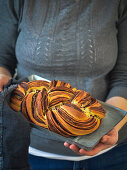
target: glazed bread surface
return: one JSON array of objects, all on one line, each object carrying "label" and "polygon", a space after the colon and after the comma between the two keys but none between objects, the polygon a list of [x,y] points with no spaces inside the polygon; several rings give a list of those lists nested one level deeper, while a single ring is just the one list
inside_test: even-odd
[{"label": "glazed bread surface", "polygon": [[105,111],[99,102],[88,93],[82,90],[78,90],[74,87],[73,87],[68,83],[61,81],[57,80],[52,80],[51,82],[39,80],[34,80],[36,81],[23,82],[12,92],[10,100],[10,107],[14,110],[20,112],[30,121],[39,126],[41,126],[66,137],[75,136],[86,135],[91,133],[98,129],[102,122],[105,115]]}]

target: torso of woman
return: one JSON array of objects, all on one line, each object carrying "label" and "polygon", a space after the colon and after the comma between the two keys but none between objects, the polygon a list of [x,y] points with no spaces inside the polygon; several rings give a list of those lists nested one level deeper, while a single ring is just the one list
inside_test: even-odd
[{"label": "torso of woman", "polygon": [[18,62],[17,68],[18,78],[26,77],[32,74],[38,75],[49,80],[57,79],[62,80],[68,82],[74,86],[78,88],[83,89],[90,93],[94,97],[101,100],[104,100],[107,94],[108,90],[108,74],[113,68],[116,62],[117,58],[117,29],[116,24],[118,20],[118,10],[119,0],[81,0],[77,2],[73,0],[44,0],[38,1],[30,0],[26,0],[22,9],[22,13],[19,24],[18,28],[19,34],[16,44],[16,55]]}]

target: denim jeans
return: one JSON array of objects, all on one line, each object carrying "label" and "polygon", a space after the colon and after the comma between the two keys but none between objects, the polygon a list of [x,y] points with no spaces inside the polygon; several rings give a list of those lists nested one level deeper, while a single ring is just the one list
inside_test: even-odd
[{"label": "denim jeans", "polygon": [[31,168],[29,169],[34,170],[83,170],[84,167],[85,169],[86,170],[127,170],[127,141],[117,146],[111,150],[103,154],[93,158],[81,161],[71,161],[61,160],[49,159],[41,157],[33,156],[34,155],[29,155],[29,163]]},{"label": "denim jeans", "polygon": [[[19,112],[16,112],[12,110],[9,106],[8,101],[9,103],[9,96],[11,92],[16,85],[9,87],[9,86],[1,93],[0,94],[0,170],[29,170],[28,155],[28,148],[30,144],[30,127],[29,123],[22,114],[19,114]],[[17,82],[13,82],[14,84]],[[12,82],[9,83],[12,84]]]}]

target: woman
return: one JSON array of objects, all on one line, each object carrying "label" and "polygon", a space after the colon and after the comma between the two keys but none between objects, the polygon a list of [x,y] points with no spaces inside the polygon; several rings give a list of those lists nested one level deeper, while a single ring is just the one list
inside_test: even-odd
[{"label": "woman", "polygon": [[[88,92],[94,97],[105,102],[127,111],[127,66],[126,47],[127,35],[126,31],[127,23],[127,4],[126,0],[102,0],[81,0],[77,1],[73,0],[49,0],[35,1],[31,0],[7,1],[1,0],[0,5],[0,38],[1,42],[0,49],[0,88],[2,92],[3,87],[11,78],[14,74],[16,67],[17,69],[17,79],[23,78],[33,74],[35,74],[50,80],[55,79],[63,80],[70,83],[77,88],[86,90]],[[112,169],[125,169],[127,161],[123,154],[122,156],[120,150],[127,148],[126,144],[121,145],[123,146],[116,147],[110,151],[97,157],[83,161],[86,156],[81,156],[80,161],[76,163],[72,158],[68,159],[71,161],[61,160],[50,159],[50,153],[47,159],[44,154],[40,157],[30,155],[30,159],[31,169],[44,169],[49,167],[49,169],[71,169],[76,165],[75,169],[83,169],[84,167],[87,169]],[[64,145],[78,154],[92,156],[109,147],[115,145],[118,139],[118,132],[116,129],[112,129],[108,134],[103,137],[98,145],[92,151],[87,151],[65,142]],[[121,156],[123,159],[117,159]],[[112,157],[113,161],[110,161]]]}]

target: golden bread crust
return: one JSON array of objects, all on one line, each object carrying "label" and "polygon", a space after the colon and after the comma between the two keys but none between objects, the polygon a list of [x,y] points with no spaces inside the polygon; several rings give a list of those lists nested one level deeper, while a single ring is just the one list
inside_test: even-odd
[{"label": "golden bread crust", "polygon": [[31,81],[27,83],[23,82],[13,91],[10,100],[10,107],[16,111],[22,112],[25,117],[32,122],[39,126],[41,126],[66,137],[84,135],[89,134],[97,130],[103,120],[105,116],[105,111],[99,102],[88,93],[82,90],[78,90],[74,87],[73,87],[68,83],[57,80],[52,80],[51,82],[39,80],[34,80],[36,81]]}]

